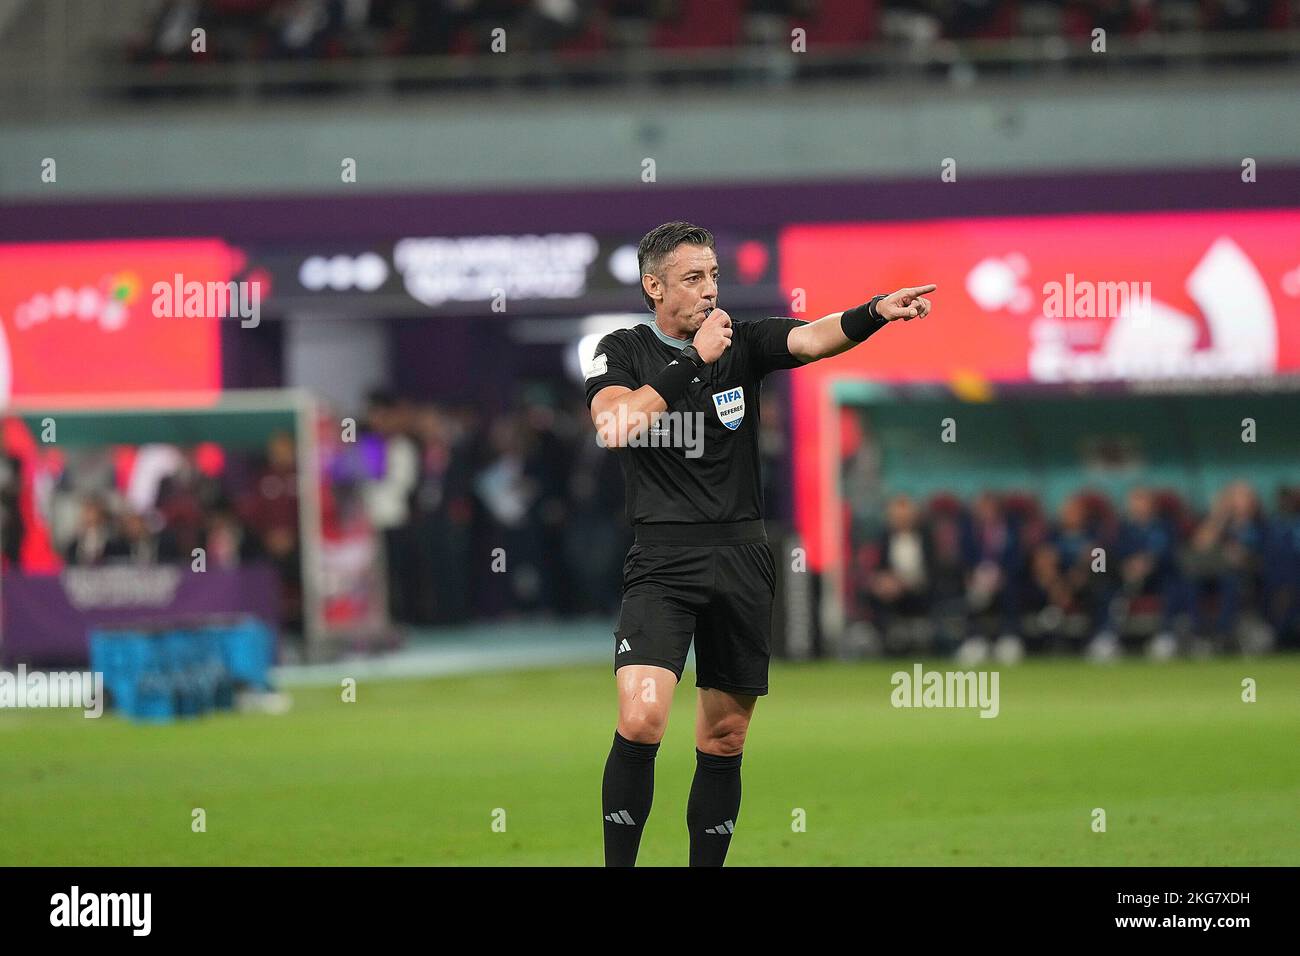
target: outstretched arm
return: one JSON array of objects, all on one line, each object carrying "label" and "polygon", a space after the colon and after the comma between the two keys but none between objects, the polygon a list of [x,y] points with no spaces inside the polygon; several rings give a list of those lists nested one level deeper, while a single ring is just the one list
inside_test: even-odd
[{"label": "outstretched arm", "polygon": [[938,288],[933,284],[905,288],[848,311],[831,313],[815,321],[791,329],[787,341],[788,350],[805,364],[842,353],[858,344],[883,325],[899,319],[908,320],[928,315],[933,304],[924,296]]}]

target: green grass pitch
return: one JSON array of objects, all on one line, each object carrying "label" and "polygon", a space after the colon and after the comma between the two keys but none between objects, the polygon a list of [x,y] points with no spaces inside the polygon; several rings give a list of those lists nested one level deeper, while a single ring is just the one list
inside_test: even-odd
[{"label": "green grass pitch", "polygon": [[[1300,660],[1290,657],[1096,667],[1073,660],[1034,661],[1000,670],[1000,716],[983,720],[975,710],[893,709],[889,676],[913,663],[774,665],[771,695],[759,703],[744,757],[744,799],[728,865],[1295,865],[1300,862]],[[221,714],[165,726],[135,726],[111,715],[91,721],[72,711],[0,711],[0,865],[596,865],[602,861],[599,783],[614,724],[615,688],[607,667],[588,667],[360,684],[356,703],[343,703],[336,688],[295,689],[292,712],[282,716]],[[686,862],[685,805],[693,769],[694,675],[688,671],[658,760],[654,809],[642,844],[641,864],[678,865]],[[1257,681],[1258,702],[1243,703],[1241,681]],[[1093,808],[1105,809],[1106,833],[1092,832]],[[195,807],[206,812],[206,833],[190,829]],[[806,831],[791,829],[796,807],[806,813]],[[496,809],[504,810],[504,833],[492,829]]]}]

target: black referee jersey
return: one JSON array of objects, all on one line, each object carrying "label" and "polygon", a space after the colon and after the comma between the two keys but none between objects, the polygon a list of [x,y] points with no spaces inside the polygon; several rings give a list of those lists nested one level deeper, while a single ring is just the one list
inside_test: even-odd
[{"label": "black referee jersey", "polygon": [[[772,317],[748,321],[733,321],[733,341],[718,360],[701,368],[681,399],[671,405],[655,429],[659,435],[643,434],[641,445],[617,448],[625,478],[627,519],[634,526],[657,523],[722,523],[763,518],[759,446],[759,399],[762,380],[771,370],[795,368],[803,363],[787,350],[788,331],[806,322],[800,319]],[[691,341],[668,338],[652,322],[608,333],[601,339],[586,373],[585,389],[588,408],[599,390],[615,384],[635,390],[645,385]]]}]

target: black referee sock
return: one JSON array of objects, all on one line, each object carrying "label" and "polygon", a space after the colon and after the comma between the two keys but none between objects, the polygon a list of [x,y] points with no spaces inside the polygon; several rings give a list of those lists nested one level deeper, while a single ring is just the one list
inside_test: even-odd
[{"label": "black referee sock", "polygon": [[652,805],[654,778],[654,762],[660,743],[646,744],[626,740],[616,730],[612,747],[605,766],[602,790],[604,829],[605,863],[607,867],[634,867],[644,826]]},{"label": "black referee sock", "polygon": [[697,749],[697,766],[688,800],[687,820],[690,842],[690,866],[708,866],[719,867],[723,865],[736,822],[741,801],[741,767],[742,753],[731,756],[718,756],[705,753]]}]

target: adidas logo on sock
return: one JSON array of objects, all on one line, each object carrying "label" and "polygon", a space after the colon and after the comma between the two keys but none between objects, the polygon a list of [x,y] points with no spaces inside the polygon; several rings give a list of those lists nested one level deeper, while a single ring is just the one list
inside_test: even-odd
[{"label": "adidas logo on sock", "polygon": [[631,649],[628,641],[625,639],[620,642],[616,653],[622,653]]},{"label": "adidas logo on sock", "polygon": [[734,821],[729,819],[713,828],[706,828],[704,832],[717,835],[730,834],[734,832]]},{"label": "adidas logo on sock", "polygon": [[630,825],[636,825],[635,822],[625,809],[613,813],[604,815],[604,819],[609,822],[617,824]]}]

